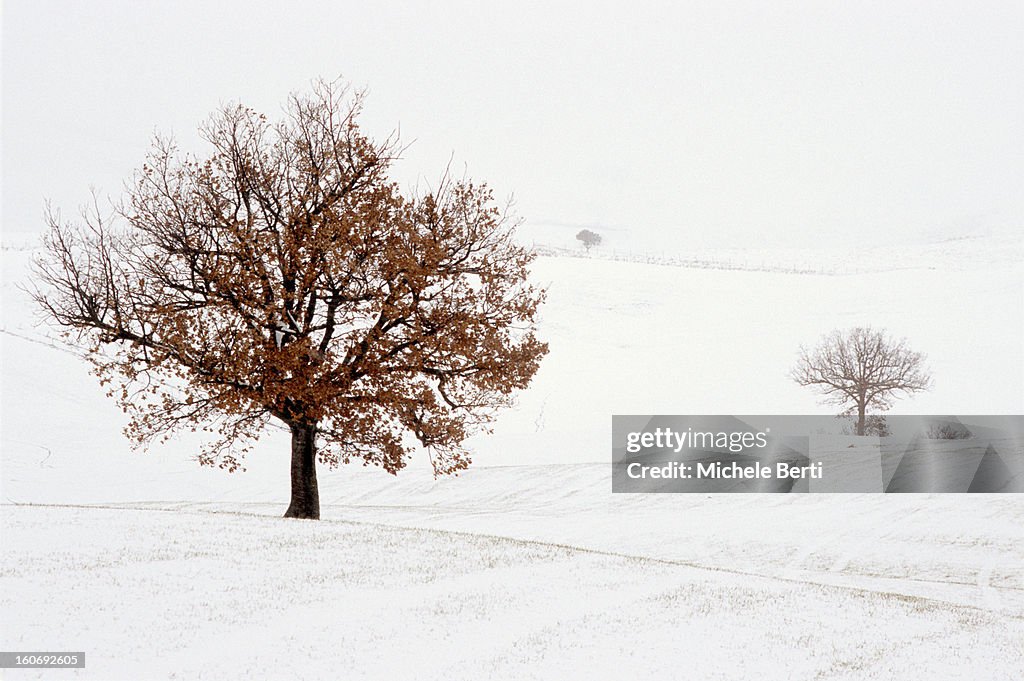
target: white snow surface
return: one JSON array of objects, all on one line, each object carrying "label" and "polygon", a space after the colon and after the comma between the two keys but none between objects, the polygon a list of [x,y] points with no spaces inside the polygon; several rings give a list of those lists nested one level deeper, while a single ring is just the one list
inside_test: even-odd
[{"label": "white snow surface", "polygon": [[[830,413],[785,376],[800,344],[811,344],[832,328],[868,324],[887,328],[927,354],[936,378],[933,391],[898,403],[896,413],[979,414],[1024,413],[1024,275],[1018,242],[971,243],[971,250],[932,244],[909,267],[865,268],[856,254],[829,263],[829,274],[797,274],[787,253],[713,254],[694,266],[590,258],[540,257],[534,279],[550,287],[539,330],[552,349],[533,385],[490,434],[473,438],[474,466],[461,476],[434,480],[422,455],[396,477],[359,465],[319,471],[323,521],[282,521],[288,490],[287,434],[273,430],[247,458],[248,471],[231,475],[194,464],[198,439],[183,437],[145,453],[132,452],[120,432],[124,419],[73,350],[53,340],[54,330],[36,324],[23,291],[33,239],[3,236],[2,358],[0,650],[87,652],[84,670],[3,670],[4,679],[531,679],[611,678],[748,679],[1024,679],[1024,499],[1020,495],[740,494],[613,495],[609,476],[612,413]],[[757,261],[766,266],[718,268]]]}]

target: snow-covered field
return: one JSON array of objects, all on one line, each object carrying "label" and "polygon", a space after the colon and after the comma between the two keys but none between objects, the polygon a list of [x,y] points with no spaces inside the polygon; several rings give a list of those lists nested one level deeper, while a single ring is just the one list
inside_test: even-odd
[{"label": "snow-covered field", "polygon": [[584,258],[545,257],[536,262],[535,277],[551,287],[541,326],[552,351],[519,408],[501,419],[493,436],[474,439],[475,466],[460,477],[434,481],[421,458],[396,478],[360,466],[321,472],[322,522],[281,521],[287,498],[287,434],[275,431],[249,456],[247,472],[233,476],[192,463],[196,443],[186,438],[148,453],[132,453],[120,435],[121,417],[74,352],[50,340],[51,331],[33,325],[29,305],[14,284],[25,278],[29,242],[6,237],[3,258],[2,362],[0,644],[2,650],[83,650],[85,670],[5,670],[3,678],[182,679],[418,678],[1021,679],[1024,668],[1024,498],[1019,495],[612,495],[609,462],[612,413],[828,413],[786,377],[799,346],[834,328],[868,323],[890,329],[930,356],[935,390],[898,404],[898,413],[1024,413],[1024,275],[1018,242],[1000,242],[990,258],[972,241],[972,258],[934,246],[927,265],[871,271],[856,264],[831,275],[785,273],[786,256],[763,252],[770,267],[717,270]]},{"label": "snow-covered field", "polygon": [[[711,678],[761,679],[870,678],[1013,679],[1024,666],[1024,621],[1018,608],[1013,614],[867,587],[824,586],[794,578],[763,577],[729,569],[707,569],[679,561],[462,532],[410,529],[341,520],[287,523],[277,518],[246,514],[45,507],[5,508],[4,610],[14,618],[5,624],[4,648],[86,650],[87,669],[77,673],[41,670],[8,678],[352,679]],[[660,526],[661,541],[685,542],[671,530],[674,524]]]}]

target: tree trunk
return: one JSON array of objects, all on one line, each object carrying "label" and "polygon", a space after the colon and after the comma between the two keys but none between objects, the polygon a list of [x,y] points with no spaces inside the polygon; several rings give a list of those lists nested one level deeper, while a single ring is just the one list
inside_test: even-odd
[{"label": "tree trunk", "polygon": [[858,404],[858,417],[856,429],[856,434],[861,436],[865,435],[866,419],[866,405],[862,404]]},{"label": "tree trunk", "polygon": [[318,488],[316,474],[316,453],[315,449],[316,425],[301,423],[290,424],[292,438],[291,445],[291,501],[284,517],[289,518],[319,519],[320,515]]}]

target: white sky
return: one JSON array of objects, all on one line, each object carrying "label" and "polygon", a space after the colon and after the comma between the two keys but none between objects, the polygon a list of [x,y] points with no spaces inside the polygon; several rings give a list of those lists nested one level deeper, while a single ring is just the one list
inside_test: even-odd
[{"label": "white sky", "polygon": [[173,131],[186,149],[202,151],[193,130],[220,102],[236,99],[275,115],[288,92],[306,88],[311,78],[343,76],[371,90],[364,126],[380,136],[400,124],[403,140],[415,142],[396,172],[404,184],[437,177],[453,153],[456,167],[514,197],[532,231],[559,233],[597,224],[614,240],[677,246],[709,241],[754,247],[870,243],[1020,225],[1024,198],[1024,3],[925,2],[595,3],[150,2],[8,0],[3,3],[3,230],[39,230],[44,197],[70,212],[87,199],[90,184],[116,196],[123,180],[141,161],[153,130]]}]

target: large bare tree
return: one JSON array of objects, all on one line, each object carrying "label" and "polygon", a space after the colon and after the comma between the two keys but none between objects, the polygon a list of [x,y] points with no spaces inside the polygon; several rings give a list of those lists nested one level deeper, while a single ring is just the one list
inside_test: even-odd
[{"label": "large bare tree", "polygon": [[813,351],[801,347],[799,360],[791,375],[799,385],[814,387],[825,396],[825,401],[846,407],[857,415],[856,433],[864,436],[868,409],[884,411],[890,408],[896,396],[901,393],[908,395],[931,388],[931,376],[925,365],[923,355],[908,348],[905,339],[895,340],[884,331],[861,326],[844,331],[837,330],[824,337]]},{"label": "large bare tree", "polygon": [[359,458],[395,474],[419,445],[429,453],[436,475],[464,469],[471,461],[463,441],[490,421],[533,376],[548,348],[535,337],[534,318],[544,293],[526,283],[532,254],[512,241],[515,224],[484,185],[444,178],[432,192],[404,197],[387,173],[398,152],[396,138],[374,143],[357,124],[363,95],[340,83],[317,82],[310,94],[291,96],[280,123],[241,105],[224,106],[200,130],[211,151],[205,156],[181,155],[173,142],[158,137],[144,165],[126,185],[126,194],[105,220],[95,207],[72,224],[51,210],[44,253],[36,262],[35,299],[49,317],[86,348],[98,375],[131,416],[128,434],[140,445],[197,427],[216,434],[198,460],[232,470],[272,418],[284,423],[291,431],[291,499],[287,517],[319,518],[316,460],[332,465]]}]

